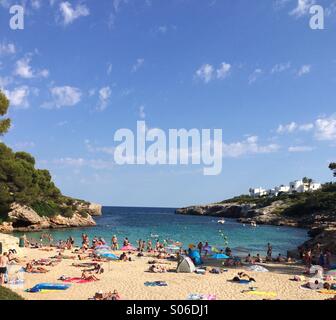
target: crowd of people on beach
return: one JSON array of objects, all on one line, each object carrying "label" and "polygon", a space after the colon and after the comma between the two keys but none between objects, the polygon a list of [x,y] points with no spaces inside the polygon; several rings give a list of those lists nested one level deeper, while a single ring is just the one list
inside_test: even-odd
[{"label": "crowd of people on beach", "polygon": [[[79,260],[71,265],[81,269],[81,276],[77,278],[63,276],[58,279],[64,281],[83,281],[87,282],[100,281],[99,275],[103,274],[105,270],[103,264],[111,260],[97,253],[102,248],[119,254],[116,258],[121,262],[132,262],[136,258],[146,257],[152,259],[148,261],[149,266],[147,271],[153,273],[164,273],[175,270],[170,267],[172,262],[181,261],[182,257],[189,257],[197,266],[200,261],[196,261],[194,253],[198,252],[200,258],[208,264],[212,262],[215,247],[211,246],[208,242],[200,242],[196,245],[189,245],[189,249],[183,249],[183,244],[171,240],[147,239],[149,240],[138,239],[136,247],[133,247],[129,239],[125,236],[120,247],[117,236],[113,235],[109,244],[104,238],[95,236],[91,242],[88,234],[82,233],[80,246],[76,246],[75,239],[71,236],[66,239],[55,242],[50,234],[41,234],[40,241],[30,241],[24,236],[24,246],[34,249],[49,251],[58,250],[57,254],[47,259],[30,260],[22,267],[26,273],[35,274],[48,273],[52,267],[57,266],[62,260]],[[273,247],[269,242],[265,250],[266,255],[256,254],[255,256],[249,253],[244,258],[234,255],[233,250],[229,247],[222,249],[216,249],[216,254],[224,259],[222,263],[222,267],[241,267],[245,265],[258,265],[270,263],[292,263],[296,261],[290,257],[286,257],[280,254],[273,258]],[[311,248],[298,248],[299,257],[308,269],[315,265],[319,265],[323,269],[328,270],[331,265],[331,252],[326,248],[322,248],[321,243]],[[23,262],[18,259],[14,248],[0,255],[0,286],[5,284],[5,276],[8,270],[8,265]],[[106,293],[97,292],[93,300],[120,300],[120,295],[117,290]],[[244,272],[240,272],[231,281],[236,282],[256,282],[255,278]],[[208,270],[210,273],[221,274],[225,269],[203,267],[205,275]],[[70,255],[65,253],[70,251]]]}]

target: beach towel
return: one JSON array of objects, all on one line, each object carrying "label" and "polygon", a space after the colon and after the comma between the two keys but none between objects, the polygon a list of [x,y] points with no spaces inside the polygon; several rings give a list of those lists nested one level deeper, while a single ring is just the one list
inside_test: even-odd
[{"label": "beach towel", "polygon": [[63,284],[46,283],[42,283],[38,284],[31,289],[27,289],[26,292],[35,293],[44,291],[48,290],[49,291],[63,291],[69,289],[70,285],[68,284]]},{"label": "beach towel", "polygon": [[63,282],[68,283],[76,283],[80,284],[94,282],[96,281],[92,279],[90,280],[79,278],[73,277],[75,278],[67,278],[62,280]]},{"label": "beach towel", "polygon": [[238,282],[236,283],[243,284],[250,284],[250,281],[249,280],[245,280],[243,279]]},{"label": "beach towel", "polygon": [[274,292],[270,292],[256,291],[248,291],[244,293],[246,293],[251,295],[266,296],[271,297],[275,297],[278,295]]},{"label": "beach towel", "polygon": [[319,290],[321,291],[317,291],[321,294],[330,294],[335,295],[336,293],[336,291],[334,290]]},{"label": "beach towel", "polygon": [[336,277],[336,269],[334,270],[330,270],[327,272],[326,273],[327,276],[331,276]]},{"label": "beach towel", "polygon": [[195,300],[193,301],[200,300],[206,300],[210,301],[217,300],[215,295],[209,294],[190,294],[187,298],[187,300]]},{"label": "beach towel", "polygon": [[146,282],[143,284],[147,287],[164,287],[169,285],[164,281],[155,281],[153,282]]},{"label": "beach towel", "polygon": [[121,250],[124,251],[134,251],[138,250],[131,245],[127,245],[129,246],[123,246]]}]

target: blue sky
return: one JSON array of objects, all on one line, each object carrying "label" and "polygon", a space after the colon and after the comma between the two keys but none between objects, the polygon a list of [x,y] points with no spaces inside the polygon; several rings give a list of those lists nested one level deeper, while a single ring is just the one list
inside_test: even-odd
[{"label": "blue sky", "polygon": [[[13,129],[2,139],[15,150],[25,150],[35,155],[39,167],[50,169],[56,183],[65,194],[109,205],[144,206],[179,206],[217,201],[238,194],[246,193],[249,187],[260,186],[270,187],[307,176],[322,182],[331,180],[331,173],[327,168],[328,162],[335,160],[336,138],[335,86],[336,82],[336,1],[290,0],[211,0],[207,1],[185,0],[127,0],[71,1],[7,0],[0,3],[0,86],[10,98],[12,105],[10,116],[13,121]],[[136,120],[145,120],[148,126],[165,129],[174,128],[223,128],[225,148],[222,174],[218,176],[203,176],[199,166],[115,166],[111,153],[114,133],[119,128],[136,129]],[[9,25],[9,6],[23,2],[26,9],[24,30],[10,30]],[[312,4],[321,4],[325,9],[325,30],[312,30],[309,26],[309,9]]]}]

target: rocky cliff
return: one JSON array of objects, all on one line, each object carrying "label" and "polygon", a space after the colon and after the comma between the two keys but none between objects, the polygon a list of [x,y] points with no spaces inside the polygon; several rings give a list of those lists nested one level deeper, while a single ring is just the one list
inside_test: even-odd
[{"label": "rocky cliff", "polygon": [[67,217],[60,214],[49,217],[45,216],[41,216],[35,211],[32,208],[15,203],[11,204],[10,211],[8,214],[9,222],[3,222],[0,226],[0,232],[9,233],[15,231],[33,231],[45,229],[78,227],[87,227],[97,225],[91,216],[98,216],[102,214],[102,209],[101,205],[88,203],[79,202],[75,204],[76,208],[77,208],[71,216]]}]

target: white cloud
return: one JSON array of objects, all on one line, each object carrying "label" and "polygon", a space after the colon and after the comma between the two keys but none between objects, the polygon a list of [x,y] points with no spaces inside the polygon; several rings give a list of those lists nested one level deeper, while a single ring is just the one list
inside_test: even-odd
[{"label": "white cloud", "polygon": [[82,95],[81,91],[77,88],[69,86],[63,86],[59,87],[54,87],[50,89],[51,94],[52,98],[52,101],[43,104],[42,107],[47,108],[58,108],[75,106],[77,104],[81,101],[81,97]]},{"label": "white cloud", "polygon": [[112,72],[113,67],[112,63],[108,63],[107,68],[107,75],[110,75]]},{"label": "white cloud", "polygon": [[229,144],[224,144],[223,147],[223,157],[232,157],[234,158],[249,154],[264,154],[276,152],[280,149],[280,146],[276,144],[270,144],[262,146],[263,145],[259,145],[257,136],[249,136],[248,138],[240,142],[233,143]]},{"label": "white cloud", "polygon": [[200,79],[206,83],[208,83],[212,80],[214,72],[214,68],[212,65],[208,64],[203,64],[196,72],[196,77]]},{"label": "white cloud", "polygon": [[107,86],[102,88],[99,91],[99,103],[98,110],[102,111],[106,109],[107,106],[112,93],[111,87]]},{"label": "white cloud", "polygon": [[287,70],[291,67],[291,63],[289,62],[285,63],[277,64],[274,66],[273,67],[271,71],[271,74],[279,73],[283,72]]},{"label": "white cloud", "polygon": [[15,88],[12,90],[4,90],[4,92],[7,97],[10,101],[10,104],[15,107],[28,108],[29,106],[28,97],[30,93],[28,86],[22,86]]},{"label": "white cloud", "polygon": [[326,117],[317,119],[315,123],[315,136],[317,140],[326,141],[336,141],[336,114],[333,115],[329,117]]},{"label": "white cloud", "polygon": [[49,76],[49,72],[47,69],[39,70],[33,70],[33,69],[30,64],[31,62],[31,57],[27,56],[17,61],[16,64],[14,72],[15,75],[25,79],[29,79],[37,77],[41,77],[45,78]]},{"label": "white cloud", "polygon": [[298,18],[303,16],[309,13],[309,8],[317,2],[314,0],[297,0],[297,5],[289,14],[293,16]]},{"label": "white cloud", "polygon": [[277,133],[281,134],[286,133],[291,133],[295,131],[298,127],[297,123],[293,122],[290,123],[286,125],[279,125],[278,130],[277,128]]},{"label": "white cloud", "polygon": [[[63,157],[65,158],[54,159],[51,164],[54,164],[58,166],[65,167],[73,167],[78,169],[84,167],[88,167],[92,169],[98,170],[109,169],[113,167],[113,161],[106,161],[99,159],[87,159],[81,158]],[[46,164],[49,161],[45,161]]]},{"label": "white cloud", "polygon": [[132,72],[137,72],[144,64],[145,60],[142,58],[138,58],[136,62],[133,66],[132,68]]},{"label": "white cloud", "polygon": [[115,11],[118,12],[120,8],[121,4],[125,4],[123,3],[127,4],[128,2],[128,0],[113,0],[113,6]]},{"label": "white cloud", "polygon": [[308,124],[303,124],[299,126],[299,130],[302,131],[309,131],[314,129],[314,124],[312,123],[306,123]]},{"label": "white cloud", "polygon": [[76,7],[72,7],[71,3],[67,1],[63,2],[60,2],[59,9],[63,18],[63,23],[64,25],[68,25],[72,23],[79,18],[87,16],[91,13],[90,12],[87,6],[82,4],[78,4]]},{"label": "white cloud", "polygon": [[285,6],[286,6],[287,3],[291,1],[292,0],[276,0],[274,4],[274,8],[277,10],[281,9]]},{"label": "white cloud", "polygon": [[306,74],[309,74],[311,71],[311,65],[304,65],[298,70],[297,75],[298,76],[300,77]]},{"label": "white cloud", "polygon": [[209,83],[212,80],[216,78],[220,80],[222,80],[226,78],[229,74],[232,67],[231,64],[229,64],[224,62],[223,62],[216,71],[215,67],[210,64],[205,64],[200,67],[196,72],[195,77],[201,80],[205,83]]},{"label": "white cloud", "polygon": [[13,43],[9,43],[3,42],[1,43],[0,44],[0,55],[11,55],[16,53],[16,48],[14,44]]},{"label": "white cloud", "polygon": [[217,78],[219,79],[223,79],[227,77],[228,76],[231,69],[231,65],[227,63],[223,62],[220,67],[221,68],[217,69]]},{"label": "white cloud", "polygon": [[39,9],[40,9],[41,5],[41,0],[31,0],[31,4],[32,8],[36,10]]},{"label": "white cloud", "polygon": [[4,89],[7,86],[13,82],[13,78],[11,77],[1,77],[0,75],[0,89]]},{"label": "white cloud", "polygon": [[293,133],[297,131],[309,131],[314,129],[314,124],[311,123],[303,124],[300,125],[295,122],[291,122],[291,123],[284,125],[280,124],[277,130],[277,133],[282,134],[286,134]]},{"label": "white cloud", "polygon": [[157,28],[157,32],[164,34],[166,34],[168,31],[168,27],[166,26],[160,26]]},{"label": "white cloud", "polygon": [[292,146],[288,148],[288,151],[292,153],[293,153],[310,152],[314,150],[314,147],[308,146]]},{"label": "white cloud", "polygon": [[35,147],[35,143],[31,141],[24,141],[22,142],[18,142],[14,144],[14,148],[17,149],[22,149],[20,150],[33,148]]},{"label": "white cloud", "polygon": [[146,117],[145,108],[143,105],[139,107],[139,116],[141,119],[145,119]]},{"label": "white cloud", "polygon": [[31,59],[27,57],[22,59],[21,59],[16,62],[16,68],[14,72],[15,74],[16,75],[26,79],[33,78],[34,76],[32,68],[30,65],[30,63]]},{"label": "white cloud", "polygon": [[248,83],[251,84],[252,84],[257,81],[257,80],[262,73],[262,70],[258,68],[257,69],[256,68],[250,76],[249,75]]}]

